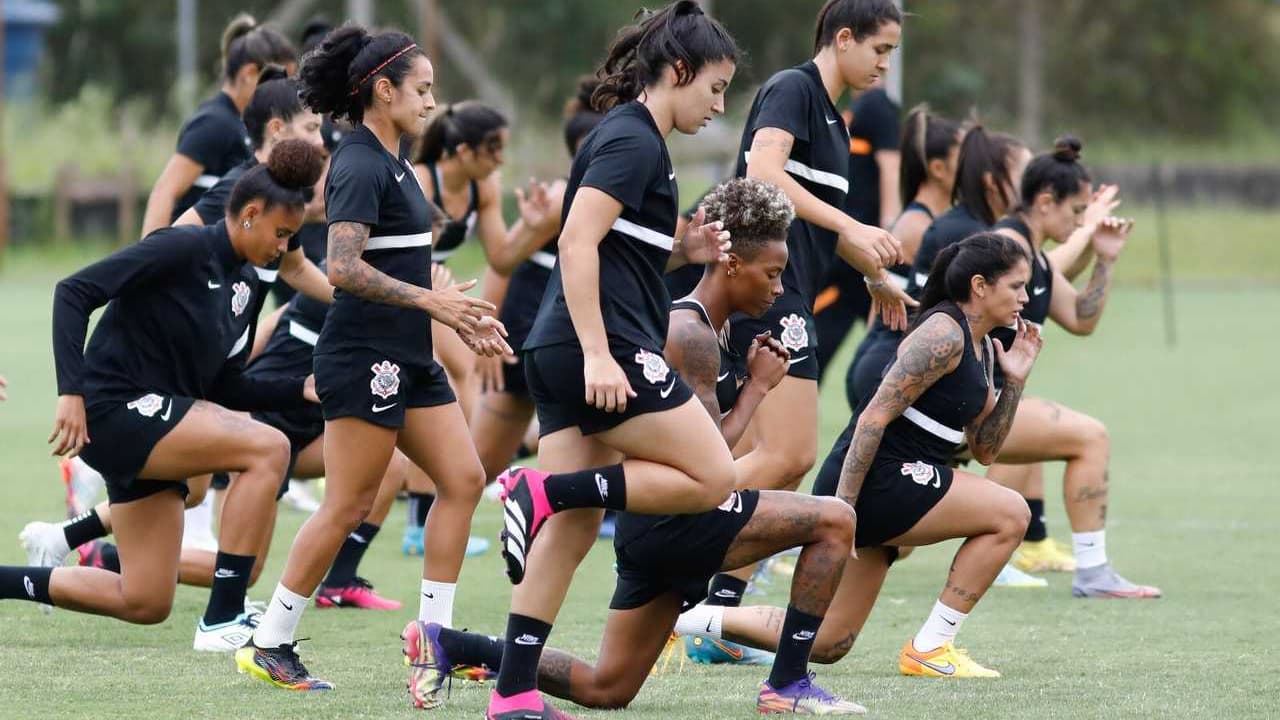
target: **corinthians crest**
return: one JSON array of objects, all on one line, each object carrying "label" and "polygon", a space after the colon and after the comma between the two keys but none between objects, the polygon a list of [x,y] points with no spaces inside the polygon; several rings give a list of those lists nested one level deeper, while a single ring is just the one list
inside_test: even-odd
[{"label": "corinthians crest", "polygon": [[636,362],[642,366],[645,379],[654,384],[659,384],[665,382],[669,373],[669,369],[664,359],[661,355],[641,349],[637,353],[635,357]]},{"label": "corinthians crest", "polygon": [[232,287],[233,293],[231,301],[231,307],[234,315],[238,317],[243,314],[249,303],[251,292],[247,283],[242,281],[235,283]]},{"label": "corinthians crest", "polygon": [[902,476],[909,476],[915,483],[926,486],[932,485],[935,488],[939,488],[941,484],[937,470],[931,465],[924,462],[919,461],[911,463],[903,463],[901,471]]},{"label": "corinthians crest", "polygon": [[806,319],[793,313],[779,320],[783,330],[779,339],[783,346],[789,351],[796,352],[809,346],[809,336],[806,326]]},{"label": "corinthians crest", "polygon": [[136,411],[143,416],[148,418],[152,417],[159,411],[163,404],[163,399],[160,395],[151,393],[128,403],[125,408]]},{"label": "corinthians crest", "polygon": [[370,382],[371,393],[380,397],[385,400],[398,392],[399,384],[398,375],[400,371],[399,366],[385,360],[371,366],[373,377]]}]

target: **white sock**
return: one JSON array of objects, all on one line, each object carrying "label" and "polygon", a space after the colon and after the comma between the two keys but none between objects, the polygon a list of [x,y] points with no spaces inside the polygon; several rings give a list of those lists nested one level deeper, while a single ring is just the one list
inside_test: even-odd
[{"label": "white sock", "polygon": [[269,604],[253,634],[254,645],[263,648],[273,648],[293,642],[297,626],[304,611],[310,601],[310,597],[295,593],[278,583]]},{"label": "white sock", "polygon": [[922,652],[931,652],[954,640],[967,614],[946,606],[939,599],[935,605],[929,616],[913,640],[913,645],[916,650]]},{"label": "white sock", "polygon": [[684,635],[700,634],[710,636],[716,639],[722,638],[722,626],[725,607],[699,604],[679,616],[674,629],[677,634]]},{"label": "white sock", "polygon": [[1105,530],[1072,534],[1072,542],[1074,555],[1079,569],[1085,569],[1100,566],[1107,563],[1105,536]]},{"label": "white sock", "polygon": [[446,583],[423,579],[421,583],[420,604],[418,619],[424,622],[437,623],[447,628],[453,628],[453,608],[456,583]]},{"label": "white sock", "polygon": [[209,492],[198,506],[185,510],[182,546],[205,550],[217,551],[217,542],[212,533],[213,509],[212,492]]}]

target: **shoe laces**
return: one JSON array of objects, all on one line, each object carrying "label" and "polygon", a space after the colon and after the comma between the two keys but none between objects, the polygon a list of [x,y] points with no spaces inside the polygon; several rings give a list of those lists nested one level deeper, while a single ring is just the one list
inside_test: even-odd
[{"label": "shoe laces", "polygon": [[358,576],[354,576],[349,584],[349,587],[354,587],[372,592],[374,590],[374,586],[365,578]]},{"label": "shoe laces", "polygon": [[817,673],[811,670],[805,677],[797,681],[797,689],[798,693],[801,698],[813,698],[823,703],[832,703],[837,701],[837,698],[814,682]]}]

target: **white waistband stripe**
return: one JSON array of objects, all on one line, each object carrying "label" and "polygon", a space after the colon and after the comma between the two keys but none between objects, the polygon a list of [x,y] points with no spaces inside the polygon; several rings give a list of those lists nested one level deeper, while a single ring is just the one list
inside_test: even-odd
[{"label": "white waistband stripe", "polygon": [[245,348],[248,343],[249,337],[249,327],[246,327],[243,333],[233,346],[227,357],[230,358],[234,357]]},{"label": "white waistband stripe", "polygon": [[965,441],[964,431],[958,431],[940,423],[910,406],[903,411],[903,417],[925,430],[938,437],[954,444],[959,444]]},{"label": "white waistband stripe", "polygon": [[907,277],[891,272],[887,272],[888,279],[898,288],[904,290],[908,287],[909,282]]},{"label": "white waistband stripe", "polygon": [[289,328],[289,334],[293,337],[313,347],[318,343],[318,333],[308,328],[295,321],[290,321]]},{"label": "white waistband stripe", "polygon": [[432,245],[432,232],[404,235],[389,235],[370,238],[365,247],[365,251],[374,250],[399,249],[428,246]]},{"label": "white waistband stripe", "polygon": [[270,269],[254,266],[254,270],[260,281],[267,283],[273,283],[277,280],[279,272],[277,269]]},{"label": "white waistband stripe", "polygon": [[[818,184],[829,186],[847,194],[849,190],[849,182],[848,178],[838,174],[815,169],[789,158],[784,165],[784,170],[791,174]],[[750,152],[746,151],[744,155],[745,161],[749,163]]]},{"label": "white waistband stripe", "polygon": [[212,188],[217,183],[220,178],[217,176],[206,174],[202,174],[195,179],[193,186],[206,189]]},{"label": "white waistband stripe", "polygon": [[916,272],[915,277],[916,285],[922,289],[927,283],[929,276],[927,273],[922,273]]},{"label": "white waistband stripe", "polygon": [[674,238],[624,219],[618,218],[613,224],[611,229],[667,251],[671,251],[674,244]]},{"label": "white waistband stripe", "polygon": [[549,270],[553,269],[556,262],[556,256],[546,251],[536,251],[530,256],[529,260],[533,263]]}]

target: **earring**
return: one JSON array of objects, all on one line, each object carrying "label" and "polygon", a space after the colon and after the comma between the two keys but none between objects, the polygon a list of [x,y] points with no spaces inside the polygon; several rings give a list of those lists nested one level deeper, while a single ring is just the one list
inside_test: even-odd
[{"label": "earring", "polygon": [[729,269],[726,270],[728,276],[731,277],[736,277],[737,274],[735,270]]},{"label": "earring", "polygon": [[247,220],[245,220],[242,224],[245,229],[250,229],[251,227],[251,222]]}]

